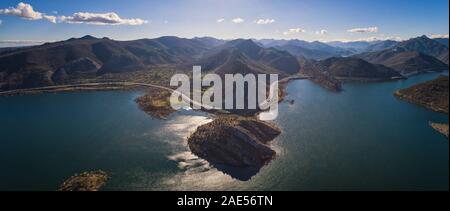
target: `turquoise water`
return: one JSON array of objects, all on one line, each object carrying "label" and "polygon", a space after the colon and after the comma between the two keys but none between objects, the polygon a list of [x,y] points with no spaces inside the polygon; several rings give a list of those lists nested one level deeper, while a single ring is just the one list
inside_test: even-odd
[{"label": "turquoise water", "polygon": [[448,122],[448,115],[434,112],[396,99],[392,94],[395,90],[435,78],[440,74],[417,75],[405,81],[362,84],[357,83],[345,84],[343,93],[329,92],[306,80],[294,81],[288,87],[288,99],[296,100],[293,106],[283,102],[280,106],[280,115],[276,122],[283,130],[283,134],[272,144],[278,156],[249,181],[239,181],[217,170],[205,161],[190,154],[186,146],[186,138],[197,126],[211,121],[207,114],[191,111],[181,111],[173,115],[167,121],[153,119],[140,110],[133,100],[143,93],[122,91],[45,94],[9,97],[0,97],[0,190],[54,190],[67,178],[76,173],[100,169],[108,172],[112,176],[104,190],[449,190],[449,143],[446,138],[429,127],[428,121]]}]

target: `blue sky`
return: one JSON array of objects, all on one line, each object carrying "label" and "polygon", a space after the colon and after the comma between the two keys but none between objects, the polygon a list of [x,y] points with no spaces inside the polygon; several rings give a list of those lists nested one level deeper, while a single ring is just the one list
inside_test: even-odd
[{"label": "blue sky", "polygon": [[[120,40],[127,40],[141,38],[150,38],[168,35],[184,37],[209,36],[228,39],[237,38],[259,38],[296,39],[329,41],[338,40],[405,39],[422,35],[449,35],[449,0],[443,0],[152,0],[95,0],[30,0],[26,1],[2,0],[0,4],[0,40],[61,40],[90,34],[99,37],[108,37]],[[20,1],[30,6],[34,14],[17,7]],[[105,13],[115,13],[118,17],[105,16]]]}]

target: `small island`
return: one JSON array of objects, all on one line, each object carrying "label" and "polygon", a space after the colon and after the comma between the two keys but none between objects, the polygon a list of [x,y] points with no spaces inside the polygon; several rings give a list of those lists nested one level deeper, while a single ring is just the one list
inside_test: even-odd
[{"label": "small island", "polygon": [[108,179],[108,175],[104,172],[99,170],[100,171],[86,172],[79,174],[77,174],[71,177],[67,180],[60,186],[59,191],[99,191],[101,187],[103,187]]},{"label": "small island", "polygon": [[223,164],[236,167],[262,167],[271,161],[277,153],[267,145],[280,134],[281,130],[275,126],[269,123],[260,121],[252,117],[224,116],[216,119],[212,122],[201,126],[188,139],[188,146],[193,153],[213,164]]}]

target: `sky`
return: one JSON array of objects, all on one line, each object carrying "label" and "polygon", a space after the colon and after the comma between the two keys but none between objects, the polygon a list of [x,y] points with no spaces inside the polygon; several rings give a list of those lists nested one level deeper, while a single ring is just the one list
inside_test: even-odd
[{"label": "sky", "polygon": [[0,0],[0,42],[33,42],[63,40],[88,34],[98,37],[107,37],[118,40],[127,40],[165,36],[177,36],[187,38],[209,36],[224,39],[246,38],[263,39],[300,39],[310,41],[345,41],[394,39],[399,40],[424,35],[436,37],[449,37],[449,0],[283,0],[94,0],[24,0]]}]

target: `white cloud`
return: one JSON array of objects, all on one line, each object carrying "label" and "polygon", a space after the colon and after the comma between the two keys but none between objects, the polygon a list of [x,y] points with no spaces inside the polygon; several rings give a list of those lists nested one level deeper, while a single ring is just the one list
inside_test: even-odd
[{"label": "white cloud", "polygon": [[232,22],[238,24],[243,23],[245,20],[241,18],[234,18],[233,20],[232,18]]},{"label": "white cloud", "polygon": [[34,11],[33,7],[29,4],[24,3],[20,2],[16,7],[12,7],[4,9],[0,9],[0,14],[9,15],[20,17],[29,20],[39,20],[44,19],[53,23],[56,23],[56,17],[54,16],[46,15],[46,14],[35,11]]},{"label": "white cloud", "polygon": [[432,40],[433,39],[440,38],[447,38],[448,39],[449,38],[449,34],[434,34],[436,35],[431,35]]},{"label": "white cloud", "polygon": [[369,37],[356,39],[338,39],[334,41],[349,42],[358,42],[362,41],[367,42],[382,41],[389,40],[398,41],[402,41],[406,40],[399,36],[373,36]]},{"label": "white cloud", "polygon": [[43,15],[43,17],[44,19],[53,23],[56,23],[57,19],[57,17],[53,16]]},{"label": "white cloud", "polygon": [[225,21],[225,19],[223,18],[221,18],[216,21],[217,23],[221,23]]},{"label": "white cloud", "polygon": [[62,16],[58,17],[59,22],[70,23],[81,23],[97,25],[140,25],[148,23],[148,21],[147,20],[139,19],[140,18],[132,19],[123,19],[117,14],[113,12],[105,13],[97,13],[81,12],[77,12],[79,13],[75,13],[71,16]]},{"label": "white cloud", "polygon": [[[75,13],[71,16],[57,16],[49,15],[34,10],[32,6],[28,4],[20,2],[16,7],[11,7],[4,9],[0,9],[0,14],[9,15],[20,17],[24,19],[31,20],[39,20],[43,19],[53,23],[61,22],[66,23],[82,23],[98,25],[141,25],[149,22],[142,19],[123,19],[117,14],[113,12],[105,13],[95,13],[81,12]],[[53,11],[54,15],[58,12]]]},{"label": "white cloud", "polygon": [[275,23],[276,21],[273,19],[257,19],[259,20],[255,20],[254,22],[259,25],[263,25]]},{"label": "white cloud", "polygon": [[7,47],[13,47],[28,46],[41,45],[47,42],[53,42],[55,41],[45,40],[0,40],[0,48]]},{"label": "white cloud", "polygon": [[367,41],[382,41],[389,40],[397,41],[401,41],[405,40],[398,36],[372,36],[374,37],[370,37],[363,39],[360,40]]},{"label": "white cloud", "polygon": [[323,29],[319,31],[316,31],[316,35],[324,35],[328,34],[328,31],[324,29]]},{"label": "white cloud", "polygon": [[378,32],[378,27],[369,27],[365,28],[355,28],[347,30],[348,32],[353,33],[373,33]]},{"label": "white cloud", "polygon": [[282,33],[287,36],[288,35],[296,34],[298,33],[302,33],[306,32],[306,31],[300,28],[292,28],[285,32]]}]

